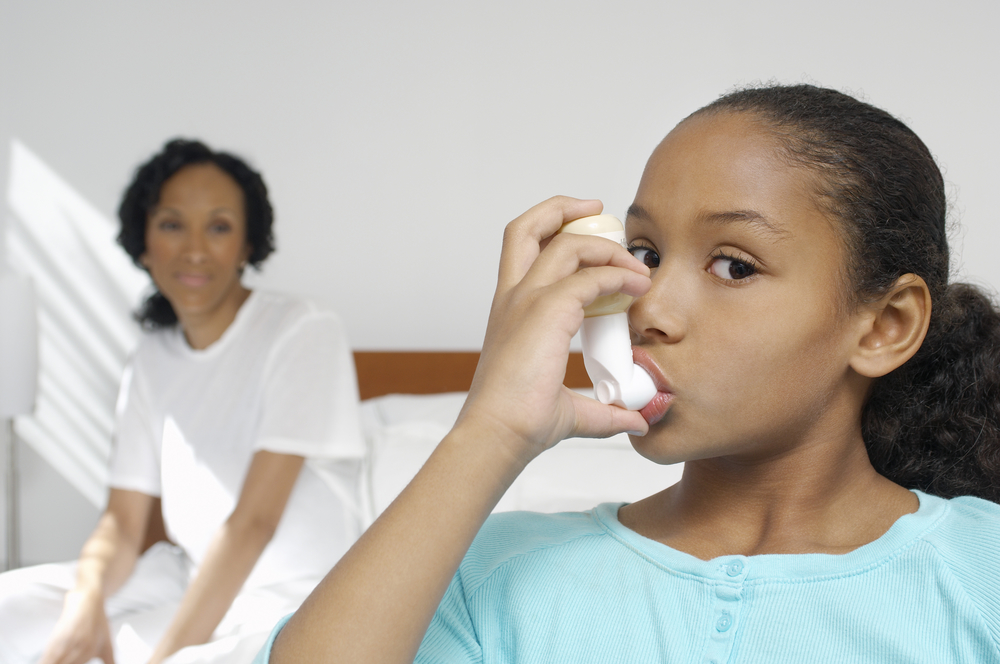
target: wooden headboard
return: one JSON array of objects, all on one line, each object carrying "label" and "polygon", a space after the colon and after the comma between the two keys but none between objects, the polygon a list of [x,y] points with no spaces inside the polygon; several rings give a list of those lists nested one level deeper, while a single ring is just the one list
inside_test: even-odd
[{"label": "wooden headboard", "polygon": [[[392,393],[423,394],[465,391],[469,389],[479,358],[479,352],[395,351],[354,351],[354,357],[358,378],[360,398],[365,399]],[[581,353],[571,353],[568,362],[565,384],[573,388],[590,387],[591,383],[584,367]]]}]

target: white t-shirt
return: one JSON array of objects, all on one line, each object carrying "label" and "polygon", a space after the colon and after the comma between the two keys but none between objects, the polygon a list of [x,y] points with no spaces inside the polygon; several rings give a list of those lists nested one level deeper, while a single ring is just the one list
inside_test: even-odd
[{"label": "white t-shirt", "polygon": [[235,507],[254,452],[261,450],[307,457],[277,530],[244,586],[255,587],[310,577],[321,578],[347,549],[363,528],[359,517],[360,465],[364,452],[355,369],[346,337],[337,316],[304,301],[281,295],[253,291],[221,338],[205,350],[193,350],[178,326],[145,335],[126,368],[117,407],[117,429],[111,467],[111,486],[161,497],[166,533],[199,565],[212,538]]}]

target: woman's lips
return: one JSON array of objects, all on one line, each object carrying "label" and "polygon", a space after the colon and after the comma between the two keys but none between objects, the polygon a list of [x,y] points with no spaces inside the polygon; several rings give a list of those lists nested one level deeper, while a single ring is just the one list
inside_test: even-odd
[{"label": "woman's lips", "polygon": [[182,273],[177,276],[178,281],[187,286],[192,287],[201,287],[208,283],[209,279],[208,275],[186,273]]},{"label": "woman's lips", "polygon": [[633,362],[641,367],[650,375],[657,390],[656,394],[650,402],[639,411],[650,427],[662,419],[669,409],[674,399],[674,395],[670,390],[667,382],[659,368],[644,349],[637,347],[633,347]]}]

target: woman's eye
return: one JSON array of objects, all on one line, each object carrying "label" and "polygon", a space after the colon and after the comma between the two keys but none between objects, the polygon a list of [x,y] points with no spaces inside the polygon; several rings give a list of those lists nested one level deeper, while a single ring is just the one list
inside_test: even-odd
[{"label": "woman's eye", "polygon": [[716,256],[708,269],[711,273],[721,278],[728,280],[743,280],[756,274],[756,268],[751,261],[737,259],[729,256]]},{"label": "woman's eye", "polygon": [[634,257],[640,261],[647,267],[651,269],[655,268],[659,266],[659,256],[653,249],[643,246],[635,245],[630,247],[629,246],[629,251]]},{"label": "woman's eye", "polygon": [[230,232],[231,228],[230,224],[223,222],[214,223],[210,228],[213,233],[220,234]]},{"label": "woman's eye", "polygon": [[167,219],[165,220],[161,220],[157,225],[157,229],[164,231],[172,231],[180,229],[180,223],[175,220]]}]

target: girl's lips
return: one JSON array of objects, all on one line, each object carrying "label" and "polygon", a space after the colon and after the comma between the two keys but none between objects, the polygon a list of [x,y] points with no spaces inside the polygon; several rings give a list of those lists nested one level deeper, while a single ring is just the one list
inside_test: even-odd
[{"label": "girl's lips", "polygon": [[650,375],[657,390],[656,394],[650,402],[638,412],[647,420],[648,426],[653,426],[663,418],[669,409],[674,399],[674,395],[670,390],[667,382],[659,368],[644,349],[637,347],[633,347],[633,362],[641,367]]},{"label": "girl's lips", "polygon": [[650,427],[659,422],[666,414],[675,397],[672,393],[659,391],[649,403],[639,411]]}]

